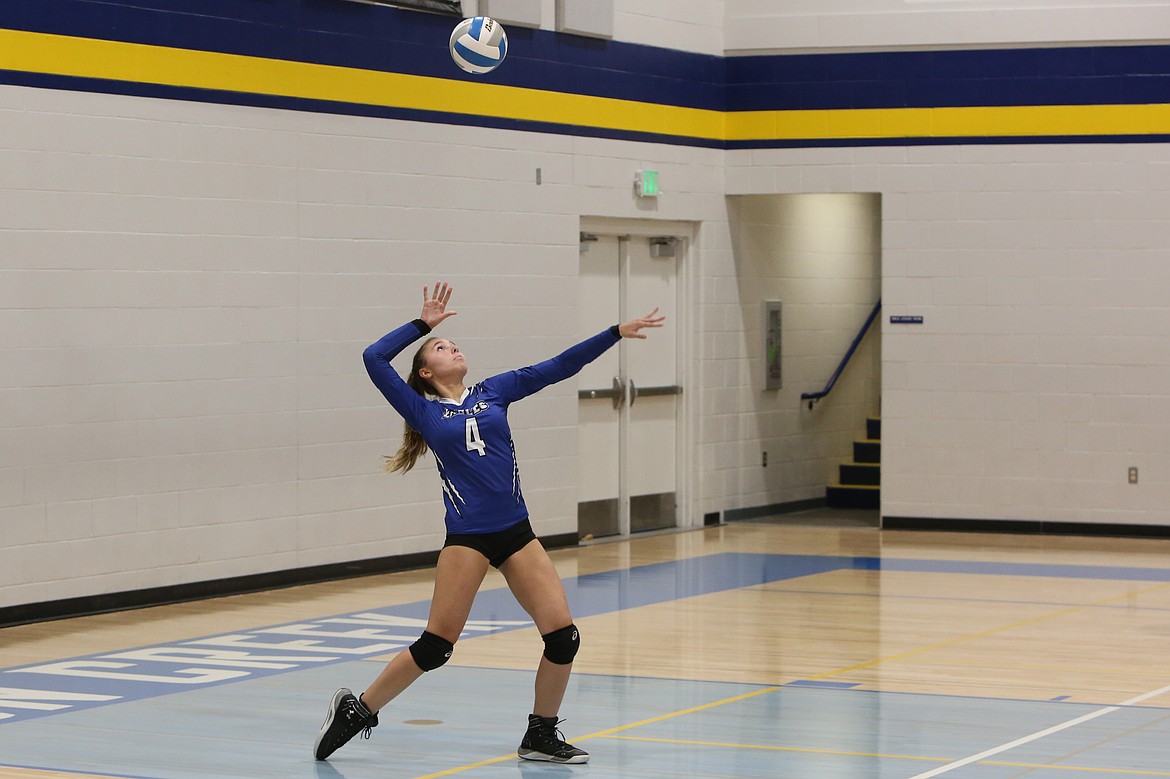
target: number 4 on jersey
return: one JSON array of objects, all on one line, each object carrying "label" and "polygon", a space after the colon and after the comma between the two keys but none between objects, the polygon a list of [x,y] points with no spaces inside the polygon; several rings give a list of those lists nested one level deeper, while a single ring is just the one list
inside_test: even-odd
[{"label": "number 4 on jersey", "polygon": [[481,456],[486,456],[486,445],[480,434],[476,418],[472,417],[467,417],[465,431],[467,451],[475,451]]}]

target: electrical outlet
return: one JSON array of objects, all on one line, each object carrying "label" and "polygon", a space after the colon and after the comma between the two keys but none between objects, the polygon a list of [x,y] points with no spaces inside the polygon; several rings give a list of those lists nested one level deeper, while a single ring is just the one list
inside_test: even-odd
[{"label": "electrical outlet", "polygon": [[762,451],[762,467],[767,467],[768,463],[768,455],[767,451]]},{"label": "electrical outlet", "polygon": [[1128,468],[1128,480],[1129,484],[1138,484],[1138,469],[1135,465]]}]

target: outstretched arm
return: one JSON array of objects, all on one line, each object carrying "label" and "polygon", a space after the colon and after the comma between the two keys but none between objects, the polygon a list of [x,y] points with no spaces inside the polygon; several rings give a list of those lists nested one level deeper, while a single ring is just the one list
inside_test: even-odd
[{"label": "outstretched arm", "polygon": [[658,309],[656,308],[645,316],[614,326],[568,349],[555,357],[532,366],[503,374],[489,379],[509,402],[521,399],[551,384],[564,380],[578,373],[585,365],[594,360],[624,337],[644,339],[645,335],[639,332],[646,328],[661,327],[666,317],[657,315]]}]

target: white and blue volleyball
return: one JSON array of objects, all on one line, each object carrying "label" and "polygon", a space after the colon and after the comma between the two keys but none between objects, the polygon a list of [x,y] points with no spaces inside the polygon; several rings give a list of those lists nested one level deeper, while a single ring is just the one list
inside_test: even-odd
[{"label": "white and blue volleyball", "polygon": [[450,37],[450,54],[455,63],[464,71],[475,74],[485,74],[495,69],[505,58],[508,46],[507,35],[502,25],[493,19],[485,16],[466,18],[457,24]]}]

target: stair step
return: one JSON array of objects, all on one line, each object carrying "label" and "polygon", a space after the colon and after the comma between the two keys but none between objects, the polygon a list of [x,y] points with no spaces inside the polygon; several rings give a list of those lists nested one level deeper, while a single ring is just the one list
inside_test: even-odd
[{"label": "stair step", "polygon": [[828,485],[826,493],[826,502],[828,506],[836,508],[880,508],[880,488],[872,485]]},{"label": "stair step", "polygon": [[881,421],[880,417],[871,417],[866,420],[867,439],[880,440],[881,438]]},{"label": "stair step", "polygon": [[871,463],[876,464],[881,462],[881,445],[880,440],[870,439],[866,439],[853,442],[854,461],[858,463]]},{"label": "stair step", "polygon": [[876,463],[854,463],[840,464],[839,471],[841,484],[854,486],[867,485],[880,485],[880,465]]}]

